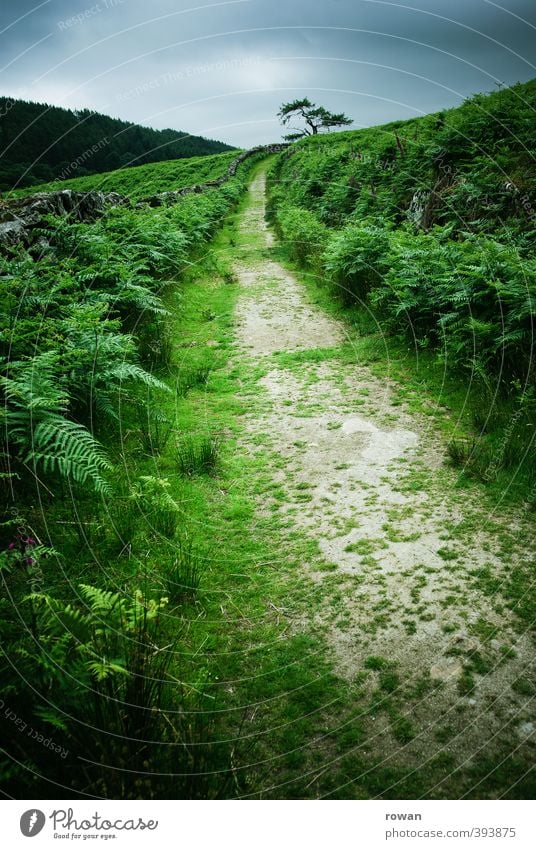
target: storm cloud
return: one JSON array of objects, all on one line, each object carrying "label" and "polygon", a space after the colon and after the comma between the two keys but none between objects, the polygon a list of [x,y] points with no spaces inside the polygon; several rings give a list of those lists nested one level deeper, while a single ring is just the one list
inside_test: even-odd
[{"label": "storm cloud", "polygon": [[535,77],[536,5],[533,0],[413,0],[282,0],[232,0],[198,3],[193,0],[75,0],[48,0],[36,2],[4,0],[0,12],[1,94],[73,108],[88,108],[157,128],[171,127],[219,139],[241,147],[277,140],[282,134],[275,114],[282,101],[305,95],[333,110],[347,112],[358,127],[414,116],[459,104],[464,96]]}]

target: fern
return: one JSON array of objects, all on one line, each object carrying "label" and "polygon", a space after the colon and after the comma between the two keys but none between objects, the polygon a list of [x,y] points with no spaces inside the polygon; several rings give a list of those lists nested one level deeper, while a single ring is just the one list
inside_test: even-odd
[{"label": "fern", "polygon": [[80,589],[82,597],[84,598],[93,614],[102,615],[110,613],[115,608],[124,604],[125,600],[121,593],[109,591],[95,586],[85,584],[81,584]]},{"label": "fern", "polygon": [[51,352],[34,357],[29,363],[11,363],[11,377],[1,376],[0,381],[8,403],[4,413],[4,425],[8,447],[14,445],[20,449],[19,460],[30,466],[40,465],[47,474],[57,474],[83,484],[90,480],[98,491],[104,493],[110,490],[101,473],[111,468],[102,447],[84,426],[65,417],[68,401],[56,372],[58,365],[57,358]]},{"label": "fern", "polygon": [[142,383],[149,387],[168,392],[171,391],[167,385],[136,364],[127,362],[123,362],[113,366],[108,371],[108,376],[119,382],[130,380],[134,380]]},{"label": "fern", "polygon": [[101,476],[102,472],[111,468],[110,464],[101,446],[87,430],[84,426],[51,413],[33,430],[33,446],[24,459],[26,463],[42,463],[45,472],[58,472],[64,477],[69,477],[82,484],[91,479],[98,491],[109,492],[109,486]]},{"label": "fern", "polygon": [[103,657],[96,660],[87,662],[86,666],[89,671],[99,683],[104,681],[114,675],[122,675],[127,676],[130,674],[127,669],[117,661],[107,659]]}]

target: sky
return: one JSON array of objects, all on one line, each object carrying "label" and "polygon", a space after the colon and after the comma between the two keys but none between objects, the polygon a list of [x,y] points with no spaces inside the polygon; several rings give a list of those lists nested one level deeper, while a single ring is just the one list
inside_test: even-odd
[{"label": "sky", "polygon": [[275,115],[282,102],[305,96],[331,110],[348,114],[357,128],[416,116],[457,105],[467,96],[536,77],[536,0],[257,0],[202,0],[2,0],[0,7],[0,94],[72,108],[87,108],[156,128],[171,128],[218,139],[242,148],[279,140],[283,132]]}]

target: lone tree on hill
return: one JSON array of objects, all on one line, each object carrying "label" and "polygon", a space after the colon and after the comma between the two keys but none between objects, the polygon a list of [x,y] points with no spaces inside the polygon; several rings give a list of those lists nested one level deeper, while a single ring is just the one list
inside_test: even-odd
[{"label": "lone tree on hill", "polygon": [[282,124],[287,127],[290,121],[303,120],[306,125],[302,128],[290,128],[294,131],[284,136],[286,141],[293,141],[309,135],[315,135],[324,129],[329,131],[332,127],[349,126],[353,121],[343,113],[333,113],[321,106],[316,106],[307,98],[302,98],[282,105],[277,114]]}]

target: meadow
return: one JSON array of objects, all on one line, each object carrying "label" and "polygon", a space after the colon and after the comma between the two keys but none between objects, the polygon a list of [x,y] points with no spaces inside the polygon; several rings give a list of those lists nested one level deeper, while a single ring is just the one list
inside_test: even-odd
[{"label": "meadow", "polygon": [[129,198],[133,201],[163,192],[176,190],[214,180],[225,175],[229,166],[241,151],[225,153],[180,159],[123,168],[108,172],[52,181],[13,191],[9,196],[25,196],[39,192],[57,191],[64,189],[85,192],[93,191],[116,192]]},{"label": "meadow", "polygon": [[[532,256],[536,177],[531,149],[536,82],[472,99],[456,110],[389,125],[310,138],[275,156],[251,156],[224,185],[184,196],[171,206],[113,207],[91,224],[49,217],[31,245],[6,247],[0,259],[3,514],[0,545],[1,733],[0,771],[5,792],[17,798],[532,798],[531,741],[520,737],[536,686],[526,659],[534,622],[532,542],[536,410],[532,360],[535,266]],[[234,152],[152,164],[62,181],[61,188],[116,191],[132,199],[214,180],[228,171]],[[387,459],[376,476],[365,464],[349,477],[368,438]],[[390,456],[384,435],[423,442],[415,456]]]},{"label": "meadow", "polygon": [[[3,778],[15,793],[57,796],[57,781],[74,792],[133,797],[142,791],[103,767],[109,757],[141,769],[139,738],[170,742],[166,758],[179,747],[184,776],[193,769],[186,740],[197,741],[196,700],[201,699],[207,670],[194,664],[190,675],[182,662],[173,660],[178,633],[183,633],[190,615],[196,618],[195,598],[207,552],[199,551],[195,525],[208,497],[203,481],[212,474],[218,457],[217,436],[194,419],[184,399],[204,391],[221,354],[208,348],[197,351],[198,341],[182,328],[183,315],[193,309],[197,320],[212,334],[212,313],[195,295],[196,281],[207,276],[225,286],[230,273],[207,254],[208,243],[244,193],[251,160],[225,185],[159,210],[115,208],[95,223],[75,223],[52,217],[46,226],[46,248],[9,248],[0,260],[2,316],[2,484],[4,491],[1,565],[4,588],[1,604],[3,710],[20,720],[17,727],[36,729],[35,740],[24,733],[12,738],[10,722],[4,723]],[[134,196],[147,190],[146,172],[173,166],[183,183],[223,172],[230,159],[225,153],[215,172],[213,161],[157,164],[121,173]],[[66,762],[41,740],[60,739],[69,756]],[[165,702],[174,720],[158,714]],[[195,501],[193,527],[189,519],[191,498]],[[151,793],[168,792],[156,781]],[[91,752],[92,763],[79,764]]]}]

